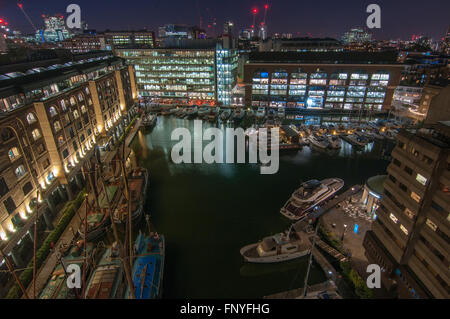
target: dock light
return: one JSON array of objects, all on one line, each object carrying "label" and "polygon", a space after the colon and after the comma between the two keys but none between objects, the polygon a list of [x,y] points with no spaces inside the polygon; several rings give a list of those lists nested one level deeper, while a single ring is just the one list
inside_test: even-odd
[{"label": "dock light", "polygon": [[8,239],[6,234],[3,230],[1,231],[0,232],[0,236],[1,240],[6,241]]},{"label": "dock light", "polygon": [[22,219],[24,220],[28,219],[28,217],[25,213],[24,211],[21,211],[19,214]]},{"label": "dock light", "polygon": [[52,172],[55,178],[56,176],[57,178],[59,171],[57,167],[56,167],[54,167],[52,171]]},{"label": "dock light", "polygon": [[331,275],[332,275],[332,271],[327,272]]},{"label": "dock light", "polygon": [[101,125],[98,125],[97,128],[98,133],[101,133],[103,128]]},{"label": "dock light", "polygon": [[40,182],[41,188],[45,190],[46,188],[45,182],[43,181]]},{"label": "dock light", "polygon": [[8,224],[8,228],[11,232],[15,233],[16,231],[16,230],[13,224],[11,222]]},{"label": "dock light", "polygon": [[32,212],[32,211],[28,203],[26,206],[26,209],[29,214],[33,213]]}]

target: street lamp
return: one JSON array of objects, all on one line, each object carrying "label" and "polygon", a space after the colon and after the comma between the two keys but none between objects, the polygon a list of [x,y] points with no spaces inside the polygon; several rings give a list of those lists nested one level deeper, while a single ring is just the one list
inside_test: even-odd
[{"label": "street lamp", "polygon": [[344,237],[346,232],[347,226],[346,224],[342,225],[344,226],[344,229],[341,240],[343,242],[344,241]]}]

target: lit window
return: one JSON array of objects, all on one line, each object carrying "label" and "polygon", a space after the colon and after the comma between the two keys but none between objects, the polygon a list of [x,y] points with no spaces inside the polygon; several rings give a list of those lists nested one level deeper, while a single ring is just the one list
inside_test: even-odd
[{"label": "lit window", "polygon": [[61,129],[61,125],[59,121],[55,121],[54,125],[54,129],[56,133],[57,132]]},{"label": "lit window", "polygon": [[398,221],[397,217],[391,213],[390,215],[390,219],[395,223],[399,222]]},{"label": "lit window", "polygon": [[49,112],[52,117],[56,116],[58,114],[55,107],[54,108],[53,106],[49,108]]},{"label": "lit window", "polygon": [[17,148],[15,147],[14,147],[8,151],[8,155],[10,160],[12,161],[19,157],[20,155],[20,154]]},{"label": "lit window", "polygon": [[411,219],[414,219],[415,215],[414,214],[409,208],[405,208],[405,211],[404,211],[407,216]]},{"label": "lit window", "polygon": [[425,186],[427,182],[427,179],[423,176],[421,174],[417,174],[416,176],[416,180],[420,183]]},{"label": "lit window", "polygon": [[36,119],[33,113],[29,113],[26,118],[28,123],[31,124],[37,121],[36,120]]},{"label": "lit window", "polygon": [[32,132],[32,136],[34,140],[36,140],[40,138],[41,137],[41,133],[40,133],[39,129],[34,129]]},{"label": "lit window", "polygon": [[76,109],[73,113],[73,115],[75,119],[79,118],[79,113]]},{"label": "lit window", "polygon": [[426,224],[434,231],[438,230],[437,229],[437,225],[429,219],[427,219]]},{"label": "lit window", "polygon": [[400,225],[400,229],[407,235],[408,235],[408,230],[402,225]]},{"label": "lit window", "polygon": [[421,197],[417,194],[415,192],[411,192],[411,198],[415,200],[415,201],[419,203],[421,199]]},{"label": "lit window", "polygon": [[15,171],[15,174],[17,178],[20,178],[25,175],[26,171],[24,166],[22,165],[21,165],[17,167]]},{"label": "lit window", "polygon": [[72,96],[70,99],[70,103],[73,107],[76,103],[75,98]]}]

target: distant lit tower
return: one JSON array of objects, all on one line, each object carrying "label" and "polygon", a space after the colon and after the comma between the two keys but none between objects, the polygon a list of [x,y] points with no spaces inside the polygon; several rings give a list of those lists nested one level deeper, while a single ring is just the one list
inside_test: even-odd
[{"label": "distant lit tower", "polygon": [[234,31],[234,23],[232,21],[228,21],[224,23],[223,33],[227,35],[233,35]]},{"label": "distant lit tower", "polygon": [[[70,38],[70,34],[65,24],[64,17],[61,15],[54,15],[52,16],[43,14],[42,17],[44,20],[45,28],[43,31],[43,36],[47,42],[58,42]],[[36,33],[36,38],[39,42],[41,40],[42,36],[41,32],[38,30]]]},{"label": "distant lit tower", "polygon": [[260,39],[265,40],[267,37],[267,27],[266,23],[267,11],[269,7],[267,3],[264,7],[264,16],[263,20],[260,25],[259,36]]},{"label": "distant lit tower", "polygon": [[252,35],[250,36],[254,37],[255,36],[255,32],[256,24],[255,26],[256,20],[256,16],[258,12],[258,10],[255,6],[255,9],[254,7],[252,11],[253,19],[253,23],[251,27],[252,31]]}]

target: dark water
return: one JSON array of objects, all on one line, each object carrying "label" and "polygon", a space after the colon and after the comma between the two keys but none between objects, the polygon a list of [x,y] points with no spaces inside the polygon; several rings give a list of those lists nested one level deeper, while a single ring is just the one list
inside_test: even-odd
[{"label": "dark water", "polygon": [[[286,263],[262,265],[245,263],[239,253],[240,247],[289,228],[289,222],[279,214],[279,210],[302,181],[335,177],[342,178],[346,184],[345,188],[364,181],[371,176],[384,173],[388,163],[379,159],[381,145],[368,146],[363,152],[355,152],[345,141],[342,149],[335,154],[311,150],[307,147],[297,153],[280,156],[279,173],[272,175],[261,175],[259,165],[255,164],[173,164],[169,159],[172,145],[176,143],[170,140],[171,131],[178,126],[193,129],[193,121],[178,119],[174,117],[160,117],[156,126],[151,133],[139,133],[134,142],[134,148],[142,165],[149,169],[150,175],[149,195],[146,206],[151,215],[152,228],[166,236],[166,263],[164,277],[164,298],[254,298],[295,288],[302,287],[307,266],[307,257]],[[311,270],[309,285],[326,280],[321,268],[316,265]]]}]

